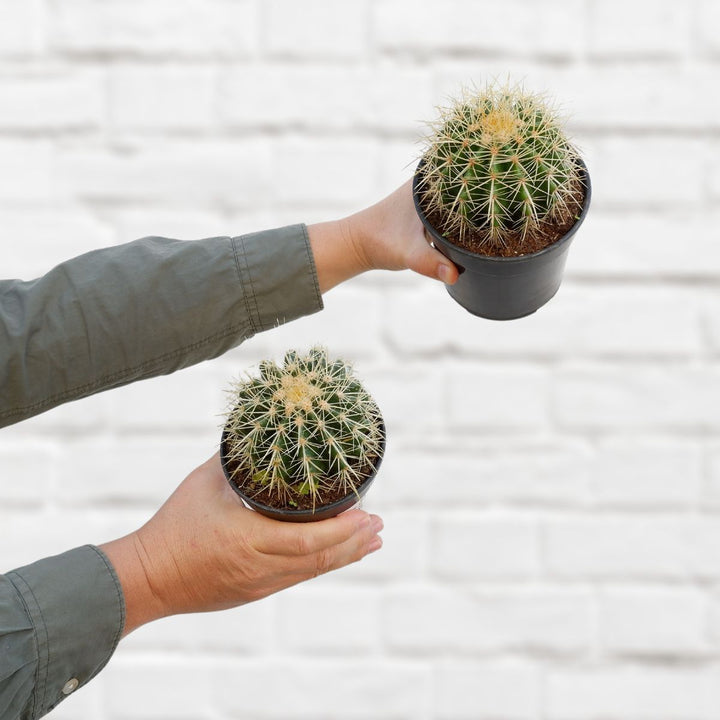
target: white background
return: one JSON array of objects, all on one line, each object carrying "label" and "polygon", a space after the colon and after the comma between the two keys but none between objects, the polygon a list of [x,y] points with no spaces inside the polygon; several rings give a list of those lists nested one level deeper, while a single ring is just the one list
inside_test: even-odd
[{"label": "white background", "polygon": [[74,403],[0,432],[0,566],[5,570],[86,542],[103,542],[139,526],[193,467],[215,451],[228,382],[268,355],[320,341],[352,361],[386,414],[390,440],[382,472],[364,506],[385,519],[384,549],[357,565],[233,612],[171,619],[140,630],[124,641],[106,671],[52,714],[72,720],[399,720],[718,720],[720,716],[720,290],[720,1],[708,0],[0,0],[0,275],[33,278],[70,255],[152,234],[191,239],[339,217],[378,200],[411,175],[424,123],[460,85],[508,75],[558,99],[590,167],[594,188],[593,210],[571,248],[565,281],[557,297],[534,316],[505,324],[473,319],[450,299],[441,285],[409,274],[374,273],[328,293],[325,312],[255,338],[223,358],[188,370]]}]

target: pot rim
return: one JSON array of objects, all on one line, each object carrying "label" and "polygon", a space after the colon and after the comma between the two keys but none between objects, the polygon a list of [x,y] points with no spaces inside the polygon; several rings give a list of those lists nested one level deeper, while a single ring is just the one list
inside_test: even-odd
[{"label": "pot rim", "polygon": [[556,241],[544,248],[535,252],[511,257],[496,256],[477,253],[455,244],[440,233],[430,222],[426,216],[420,204],[418,191],[419,171],[424,162],[424,158],[420,159],[413,176],[412,187],[413,199],[416,211],[424,226],[433,235],[433,240],[437,239],[449,246],[460,255],[472,259],[482,259],[483,261],[509,264],[526,262],[530,259],[540,257],[555,251],[573,237],[578,227],[582,224],[589,209],[592,193],[590,175],[586,164],[582,158],[578,156],[577,161],[580,167],[582,183],[585,189],[585,195],[580,215],[566,233]]}]

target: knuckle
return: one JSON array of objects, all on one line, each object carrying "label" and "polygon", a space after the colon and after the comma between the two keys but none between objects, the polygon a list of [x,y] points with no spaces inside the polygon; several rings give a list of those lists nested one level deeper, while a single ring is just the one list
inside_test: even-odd
[{"label": "knuckle", "polygon": [[333,569],[334,556],[330,549],[326,549],[316,553],[315,576],[318,576],[326,573]]},{"label": "knuckle", "polygon": [[306,556],[312,553],[313,549],[309,536],[302,532],[298,532],[294,537],[293,546],[293,554],[300,556]]}]

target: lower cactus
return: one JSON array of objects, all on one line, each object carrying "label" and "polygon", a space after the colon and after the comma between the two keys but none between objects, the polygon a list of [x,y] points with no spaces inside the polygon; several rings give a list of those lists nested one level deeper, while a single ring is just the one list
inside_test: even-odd
[{"label": "lower cactus", "polygon": [[310,496],[314,505],[323,503],[324,494],[339,487],[346,494],[351,494],[364,479],[382,453],[384,433],[380,412],[375,402],[354,375],[350,366],[342,360],[331,360],[324,348],[313,347],[306,356],[293,351],[286,353],[282,367],[271,361],[261,362],[259,376],[237,383],[232,392],[231,406],[225,425],[226,456],[235,470],[233,480],[242,480],[258,490],[269,490],[282,502],[293,505],[299,496]]}]

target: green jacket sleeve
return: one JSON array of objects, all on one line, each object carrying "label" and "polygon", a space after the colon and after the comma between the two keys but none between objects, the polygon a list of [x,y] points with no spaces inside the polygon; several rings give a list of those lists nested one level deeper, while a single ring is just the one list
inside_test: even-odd
[{"label": "green jacket sleeve", "polygon": [[48,713],[63,699],[94,677],[107,663],[119,641],[124,623],[124,602],[119,582],[110,563],[97,547],[85,546],[57,556],[44,559],[0,577],[0,717],[4,720],[34,720]]},{"label": "green jacket sleeve", "polygon": [[[169,372],[217,356],[257,332],[323,308],[305,225],[296,225],[238,237],[221,237],[189,242],[153,237],[93,252],[65,262],[35,281],[0,280],[0,426],[11,424],[67,401],[138,380]],[[36,720],[100,671],[114,651],[124,624],[124,598],[114,570],[98,548],[88,546],[0,575],[0,719],[5,720]]]},{"label": "green jacket sleeve", "polygon": [[233,238],[219,237],[192,242],[150,237],[119,246],[91,252],[61,264],[42,277],[32,281],[0,280],[0,426],[14,423],[68,401],[135,381],[167,373],[217,356],[256,333],[323,308],[305,225],[300,224]]}]

